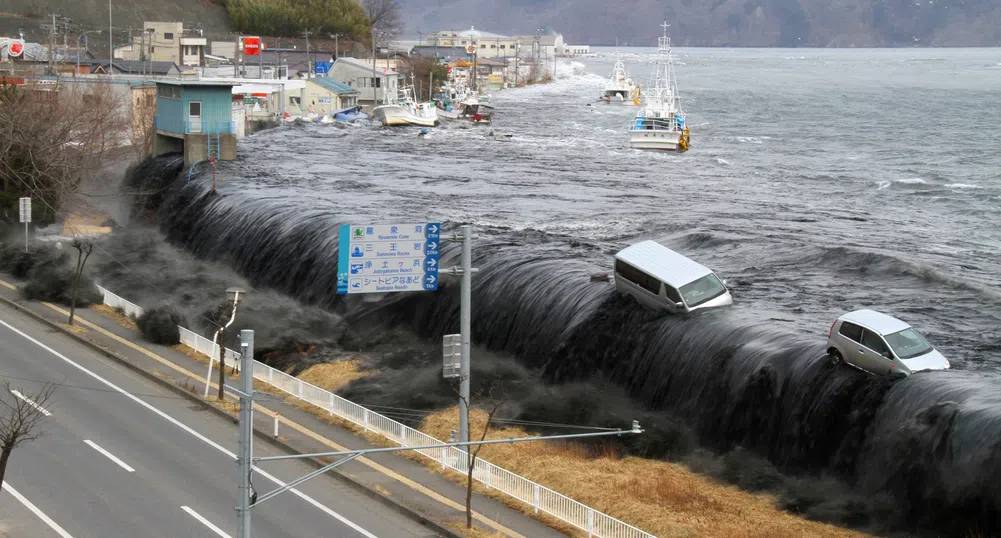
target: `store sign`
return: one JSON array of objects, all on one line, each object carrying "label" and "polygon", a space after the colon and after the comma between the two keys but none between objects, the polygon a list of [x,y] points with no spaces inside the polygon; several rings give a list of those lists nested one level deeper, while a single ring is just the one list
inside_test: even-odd
[{"label": "store sign", "polygon": [[244,49],[244,55],[251,56],[255,56],[260,54],[261,48],[261,43],[259,37],[243,37]]}]

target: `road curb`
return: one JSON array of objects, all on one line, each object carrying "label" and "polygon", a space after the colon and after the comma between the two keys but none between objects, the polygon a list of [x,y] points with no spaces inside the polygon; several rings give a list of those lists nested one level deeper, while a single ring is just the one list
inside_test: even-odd
[{"label": "road curb", "polygon": [[[136,364],[124,357],[88,339],[76,334],[13,300],[0,296],[0,300],[5,304],[54,329],[93,350],[121,364],[130,370],[210,410],[233,423],[238,423],[238,418],[202,399],[167,379],[160,377]],[[447,538],[466,538],[442,524],[412,509],[401,502],[378,491],[334,468],[326,474],[331,474],[360,492],[422,525],[431,529]],[[294,454],[302,453],[286,443],[254,427],[255,437],[282,451]],[[318,469],[327,464],[315,458],[304,458]]]}]

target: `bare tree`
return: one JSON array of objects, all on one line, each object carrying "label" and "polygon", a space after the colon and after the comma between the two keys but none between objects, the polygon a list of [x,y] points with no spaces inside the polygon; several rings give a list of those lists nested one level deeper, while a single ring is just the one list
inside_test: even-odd
[{"label": "bare tree", "polygon": [[94,244],[92,240],[75,237],[70,245],[77,250],[78,254],[71,295],[70,311],[68,324],[73,325],[78,288],[82,275],[84,267],[88,259],[94,248]]},{"label": "bare tree", "polygon": [[56,385],[47,383],[36,392],[23,391],[12,385],[10,381],[5,379],[0,384],[0,429],[0,483],[2,483],[10,456],[14,449],[22,444],[36,440],[43,434],[41,423],[49,414],[43,409],[55,390]]},{"label": "bare tree", "polygon": [[55,213],[66,199],[77,193],[77,187],[82,179],[94,176],[125,154],[119,150],[127,141],[127,127],[122,99],[110,84],[43,84],[37,81],[18,86],[0,85],[0,199],[15,200],[21,196],[30,196],[38,201],[42,210],[38,216],[40,226],[55,220]]},{"label": "bare tree", "polygon": [[142,160],[152,153],[155,134],[154,126],[156,113],[155,94],[155,88],[142,87],[133,89],[132,102],[129,117],[131,145],[137,159]]},{"label": "bare tree", "polygon": [[[487,417],[478,441],[483,442],[488,435],[493,418],[506,401],[506,400],[493,394],[500,384],[497,380],[493,380],[485,393],[478,393],[474,396],[486,402]],[[472,512],[471,505],[473,489],[473,477],[477,456],[484,445],[476,445],[462,448],[468,453],[467,477],[465,502],[466,516],[466,528],[472,528]],[[459,395],[458,386],[453,386],[453,390]],[[470,402],[465,400],[467,409],[471,409]],[[460,393],[460,399],[464,399]]]}]

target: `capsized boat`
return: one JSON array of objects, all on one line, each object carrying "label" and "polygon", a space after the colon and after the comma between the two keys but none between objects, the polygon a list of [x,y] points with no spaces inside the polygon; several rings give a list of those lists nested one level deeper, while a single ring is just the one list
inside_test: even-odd
[{"label": "capsized boat", "polygon": [[416,102],[414,95],[414,90],[412,86],[407,86],[401,90],[402,96],[397,103],[383,105],[373,108],[372,117],[380,122],[385,126],[412,125],[431,127],[439,125],[439,119],[435,105],[430,102]]},{"label": "capsized boat", "polygon": [[635,101],[639,96],[639,87],[629,76],[621,57],[617,57],[613,69],[612,75],[606,83],[602,97],[605,102],[617,101],[622,102],[626,100]]},{"label": "capsized boat", "polygon": [[334,120],[341,122],[348,123],[359,120],[368,118],[369,116],[362,111],[360,106],[346,108],[332,113],[331,114]]},{"label": "capsized boat", "polygon": [[630,147],[640,149],[655,149],[673,151],[685,151],[689,148],[690,134],[680,103],[671,50],[670,39],[667,35],[668,24],[664,21],[664,36],[658,39],[658,53],[655,80],[653,89],[647,89],[644,93],[640,112],[636,116],[633,124],[629,131]]}]

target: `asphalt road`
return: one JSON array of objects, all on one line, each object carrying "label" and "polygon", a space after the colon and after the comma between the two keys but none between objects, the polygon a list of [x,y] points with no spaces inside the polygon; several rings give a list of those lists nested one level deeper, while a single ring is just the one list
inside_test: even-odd
[{"label": "asphalt road", "polygon": [[[44,437],[15,449],[8,466],[4,490],[0,495],[0,536],[99,538],[124,537],[233,537],[236,533],[237,467],[234,454],[237,444],[235,425],[190,401],[134,373],[9,307],[0,306],[0,376],[19,386],[24,394],[36,392],[44,382],[60,384],[44,409],[51,414],[43,423]],[[437,534],[330,477],[319,477],[254,509],[252,533],[257,537],[429,538]],[[254,472],[253,483],[260,497],[277,486],[275,479],[286,483],[313,470],[309,464],[294,461],[265,464]],[[277,455],[281,452],[259,441],[254,446],[255,456]]]}]

